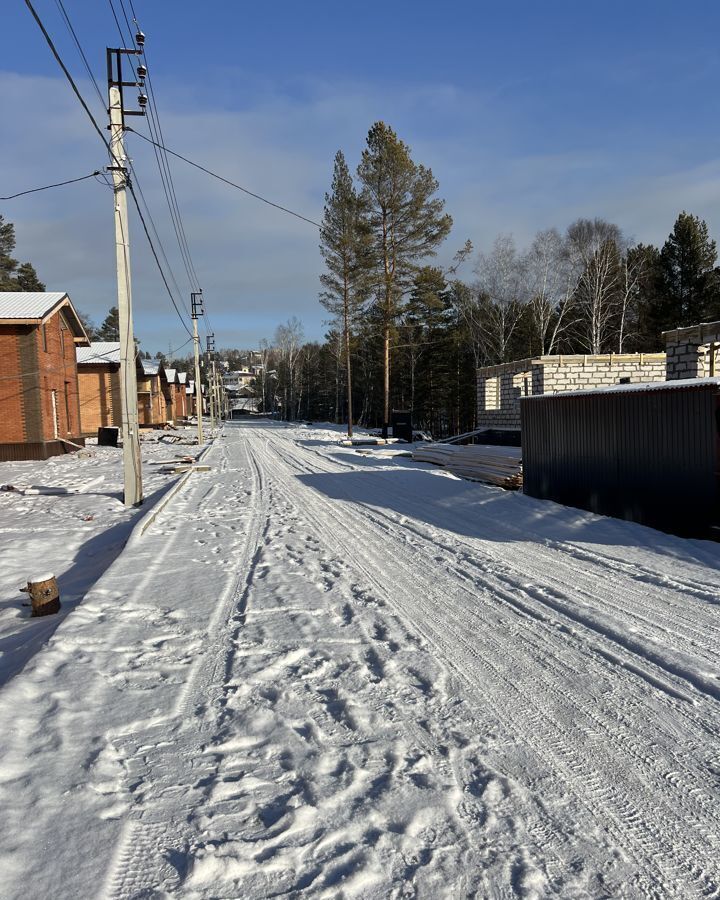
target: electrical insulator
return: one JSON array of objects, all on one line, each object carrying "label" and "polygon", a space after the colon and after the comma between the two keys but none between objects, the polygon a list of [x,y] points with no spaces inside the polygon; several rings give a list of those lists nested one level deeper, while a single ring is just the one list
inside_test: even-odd
[{"label": "electrical insulator", "polygon": [[143,65],[138,65],[136,71],[138,78],[144,79],[147,74],[147,68]]},{"label": "electrical insulator", "polygon": [[140,94],[138,97],[138,103],[142,110],[143,109],[147,106],[148,101],[148,97],[144,94]]},{"label": "electrical insulator", "polygon": [[138,47],[143,47],[145,41],[145,37],[144,32],[138,31],[135,37],[135,42]]}]

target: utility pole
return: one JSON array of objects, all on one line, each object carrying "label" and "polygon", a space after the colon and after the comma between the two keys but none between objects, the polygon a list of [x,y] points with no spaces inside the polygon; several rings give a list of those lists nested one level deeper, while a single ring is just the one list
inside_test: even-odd
[{"label": "utility pole", "polygon": [[195,293],[191,293],[191,316],[193,325],[194,358],[195,368],[195,392],[197,421],[198,443],[201,446],[204,442],[202,418],[202,395],[200,375],[200,343],[197,324],[198,316],[204,314],[202,295],[202,291]]},{"label": "utility pole", "polygon": [[[115,225],[118,305],[120,340],[120,383],[123,451],[124,489],[124,505],[130,507],[139,505],[143,499],[143,493],[137,399],[136,351],[134,339],[126,187],[130,183],[124,145],[125,117],[129,115],[144,115],[147,98],[142,91],[146,69],[142,66],[137,67],[138,81],[123,81],[122,60],[125,55],[141,55],[145,37],[139,31],[136,40],[139,49],[107,48],[107,72],[108,76],[111,164],[108,168],[112,173],[114,192],[114,217]],[[137,100],[141,110],[131,111],[124,108],[123,87],[136,87],[142,90]]]},{"label": "utility pole", "polygon": [[217,410],[216,406],[215,387],[215,365],[213,357],[215,348],[214,339],[214,333],[206,336],[206,349],[208,360],[208,364],[212,361],[212,368],[208,365],[208,385],[209,401],[211,424],[211,430],[216,427]]}]

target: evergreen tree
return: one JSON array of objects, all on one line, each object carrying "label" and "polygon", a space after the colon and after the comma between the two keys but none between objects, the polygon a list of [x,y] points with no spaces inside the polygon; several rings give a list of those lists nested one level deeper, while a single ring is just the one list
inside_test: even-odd
[{"label": "evergreen tree", "polygon": [[351,339],[358,316],[370,293],[371,252],[370,233],[362,202],[355,190],[343,153],[339,150],[335,157],[332,192],[326,195],[323,221],[320,232],[321,242],[320,248],[327,270],[320,278],[324,289],[320,296],[321,302],[340,324],[344,349],[346,373],[348,436],[352,437],[353,427],[351,354]]},{"label": "evergreen tree", "polygon": [[43,292],[46,286],[40,281],[34,268],[29,262],[20,265],[17,270],[16,277],[16,281],[18,286],[18,290],[28,292]]},{"label": "evergreen tree", "polygon": [[660,253],[660,288],[661,294],[659,318],[665,329],[692,325],[720,315],[720,292],[715,265],[717,258],[716,242],[709,237],[707,224],[696,216],[683,212],[678,216],[673,229]]},{"label": "evergreen tree", "polygon": [[45,285],[40,281],[34,268],[29,262],[21,264],[12,256],[16,243],[14,225],[5,221],[2,215],[0,215],[0,291],[25,291],[32,292],[45,290]]},{"label": "evergreen tree", "polygon": [[362,197],[367,207],[375,252],[378,302],[382,315],[383,353],[383,423],[388,424],[390,413],[390,353],[391,333],[398,314],[403,294],[408,290],[418,263],[435,253],[440,243],[447,237],[452,225],[452,217],[443,213],[444,201],[435,197],[439,185],[430,170],[413,162],[408,146],[400,140],[392,129],[381,121],[371,127],[358,169],[358,176],[362,186]]},{"label": "evergreen tree", "polygon": [[[400,334],[403,354],[407,362],[405,368],[409,375],[409,407],[412,413],[413,421],[426,423],[434,417],[434,398],[437,392],[437,385],[442,382],[446,361],[441,346],[443,342],[443,328],[447,326],[450,307],[447,295],[447,284],[443,271],[437,267],[425,266],[418,270],[404,309]],[[422,365],[427,360],[431,360],[429,365]]]},{"label": "evergreen tree", "polygon": [[107,316],[98,330],[97,335],[98,340],[106,342],[116,342],[120,340],[119,321],[119,315],[117,306],[111,307]]},{"label": "evergreen tree", "polygon": [[0,214],[0,290],[7,291],[11,291],[16,289],[13,281],[13,276],[18,264],[12,255],[16,245],[14,227],[11,223],[5,222],[4,218]]}]

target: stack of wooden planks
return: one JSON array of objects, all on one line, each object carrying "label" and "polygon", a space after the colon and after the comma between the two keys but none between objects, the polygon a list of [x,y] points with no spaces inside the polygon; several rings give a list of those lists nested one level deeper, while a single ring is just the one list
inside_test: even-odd
[{"label": "stack of wooden planks", "polygon": [[468,479],[491,483],[507,489],[515,490],[522,487],[522,468],[521,449],[513,447],[474,445],[460,446],[442,443],[444,444],[424,444],[413,448],[413,460],[432,463],[445,467],[454,474]]}]

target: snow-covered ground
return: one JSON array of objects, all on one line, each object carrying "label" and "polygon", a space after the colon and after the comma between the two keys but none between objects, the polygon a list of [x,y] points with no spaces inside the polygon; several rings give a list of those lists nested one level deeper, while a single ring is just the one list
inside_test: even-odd
[{"label": "snow-covered ground", "polygon": [[[692,898],[720,893],[720,548],[471,483],[379,448],[365,454],[338,446],[336,430],[252,422],[231,425],[205,456],[213,471],[195,474],[142,535],[139,531],[42,648],[0,691],[0,893],[3,897],[260,898],[279,896],[388,898],[623,897]],[[48,514],[67,498],[46,498]]]},{"label": "snow-covered ground", "polygon": [[[93,440],[84,450],[43,461],[0,462],[0,662],[0,686],[17,673],[32,655],[50,636],[122,550],[137,519],[162,498],[178,477],[161,472],[162,463],[183,454],[197,456],[199,449],[191,444],[197,434],[190,427],[164,431],[150,431],[142,435],[142,451],[145,503],[141,510],[127,510],[122,504],[122,449],[97,446]],[[17,590],[29,579],[43,573],[52,573],[58,578],[62,604],[61,614],[52,617],[30,619],[30,609],[21,605],[26,596]]]}]

